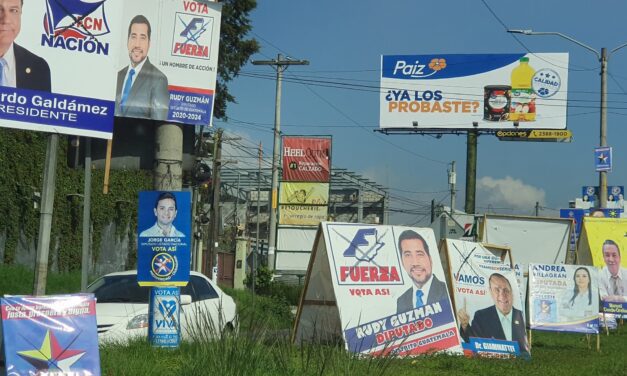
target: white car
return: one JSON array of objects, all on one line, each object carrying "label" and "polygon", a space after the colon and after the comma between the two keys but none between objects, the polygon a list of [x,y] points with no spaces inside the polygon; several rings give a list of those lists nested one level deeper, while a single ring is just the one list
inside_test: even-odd
[{"label": "white car", "polygon": [[[111,273],[99,278],[87,287],[87,292],[95,293],[96,301],[98,335],[100,343],[123,343],[133,338],[148,338],[148,307],[150,287],[140,287],[137,282],[137,270]],[[191,271],[189,283],[185,287],[181,287],[181,310],[180,314],[181,330],[181,340],[191,340],[200,338],[209,338],[218,336],[225,331],[233,331],[238,329],[237,322],[236,306],[232,298],[224,293],[214,283],[201,273]]]}]

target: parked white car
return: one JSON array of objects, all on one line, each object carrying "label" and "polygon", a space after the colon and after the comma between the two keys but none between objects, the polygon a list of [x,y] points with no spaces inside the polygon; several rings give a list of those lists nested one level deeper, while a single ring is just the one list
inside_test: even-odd
[{"label": "parked white car", "polygon": [[[97,321],[99,342],[125,342],[132,338],[142,337],[147,339],[148,333],[148,307],[150,287],[140,287],[137,282],[137,270],[111,273],[99,278],[87,287],[87,292],[95,293],[96,299]],[[236,306],[232,298],[226,294],[208,278],[202,274],[192,271],[188,285],[181,288],[181,309],[180,316],[182,340],[192,340],[199,334],[203,338],[215,337],[224,331],[232,331],[237,329],[237,321]]]}]

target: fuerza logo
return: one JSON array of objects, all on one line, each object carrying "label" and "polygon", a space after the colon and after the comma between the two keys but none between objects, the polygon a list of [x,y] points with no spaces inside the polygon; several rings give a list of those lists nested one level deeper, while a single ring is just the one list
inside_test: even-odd
[{"label": "fuerza logo", "polygon": [[57,0],[47,0],[47,9],[43,24],[44,32],[41,38],[41,45],[47,47],[85,53],[103,55],[109,55],[109,43],[103,42],[97,38],[110,33],[105,12],[105,6],[106,0],[66,0],[62,2]]}]

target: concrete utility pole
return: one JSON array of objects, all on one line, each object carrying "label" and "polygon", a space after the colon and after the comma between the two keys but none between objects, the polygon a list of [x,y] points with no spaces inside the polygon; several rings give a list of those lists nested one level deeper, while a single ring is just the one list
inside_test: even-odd
[{"label": "concrete utility pole", "polygon": [[208,270],[206,274],[211,278],[213,278],[213,269],[218,236],[219,232],[220,218],[219,203],[220,205],[220,187],[221,183],[220,178],[220,171],[222,163],[221,159],[222,147],[222,140],[223,130],[219,128],[214,135],[214,149],[213,158],[212,181],[212,199],[210,215],[210,220],[211,226],[209,248],[208,256],[207,258]]},{"label": "concrete utility pole", "polygon": [[456,177],[455,166],[456,162],[452,161],[451,165],[451,169],[449,172],[449,183],[451,190],[451,205],[450,210],[451,218],[454,214],[456,189]]},{"label": "concrete utility pole", "polygon": [[[477,154],[477,142],[478,134],[477,130],[473,129],[467,131],[467,152],[466,171],[465,212],[468,214],[474,214],[475,212],[476,178]],[[473,123],[476,129],[477,124],[477,123]]]},{"label": "concrete utility pole", "polygon": [[43,190],[41,199],[40,220],[37,247],[33,295],[44,295],[46,290],[51,229],[53,212],[55,191],[56,169],[58,149],[58,135],[53,133],[48,136],[48,142],[44,169],[43,186]]},{"label": "concrete utility pole", "polygon": [[[600,69],[601,83],[600,114],[600,147],[607,147],[607,67],[609,56],[615,52],[627,46],[626,42],[614,48],[608,53],[606,48],[601,48],[600,52],[593,48],[569,36],[559,32],[536,32],[532,30],[506,30],[510,33],[529,35],[555,35],[574,43],[594,53],[601,65]],[[601,208],[606,208],[608,195],[607,192],[607,171],[599,171],[599,204]]]},{"label": "concrete utility pole", "polygon": [[268,267],[274,271],[274,263],[276,239],[277,217],[277,200],[278,178],[278,165],[280,161],[280,124],[282,75],[289,65],[309,65],[309,61],[305,60],[293,60],[288,57],[285,61],[280,53],[276,60],[268,60],[252,61],[252,65],[269,65],[274,67],[277,73],[276,82],[275,117],[274,128],[274,136],[272,166],[271,199],[269,226],[268,255]]},{"label": "concrete utility pole", "polygon": [[536,202],[535,207],[535,216],[537,217],[539,216],[539,212],[540,208],[539,202]]},{"label": "concrete utility pole", "polygon": [[82,245],[81,272],[81,291],[86,291],[88,280],[89,267],[91,263],[89,258],[90,238],[90,223],[91,219],[90,215],[91,205],[91,162],[92,158],[91,153],[91,138],[85,136],[85,155],[84,178],[83,212]]},{"label": "concrete utility pole", "polygon": [[156,134],[155,157],[156,166],[155,164],[153,185],[155,190],[172,191],[180,191],[182,188],[182,156],[183,136],[182,125],[166,123],[158,126]]}]

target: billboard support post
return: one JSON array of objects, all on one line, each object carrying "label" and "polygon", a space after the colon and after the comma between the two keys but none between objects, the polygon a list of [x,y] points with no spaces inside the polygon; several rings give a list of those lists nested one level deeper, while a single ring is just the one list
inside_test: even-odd
[{"label": "billboard support post", "polygon": [[279,53],[276,60],[257,61],[252,61],[252,65],[269,65],[274,67],[277,73],[276,80],[275,115],[273,152],[272,165],[271,200],[269,224],[268,254],[267,265],[270,270],[274,270],[274,263],[276,242],[277,222],[277,214],[278,166],[280,159],[280,123],[282,83],[282,75],[289,65],[309,65],[309,61],[305,60],[296,60],[288,59],[284,60],[282,55]]},{"label": "billboard support post", "polygon": [[478,133],[476,129],[467,131],[467,149],[466,172],[466,181],[465,204],[465,212],[469,214],[474,214],[475,212],[476,179],[477,155],[477,143]]},{"label": "billboard support post", "polygon": [[56,170],[59,137],[57,133],[52,133],[48,136],[48,140],[44,170],[43,189],[41,200],[40,221],[38,240],[33,295],[44,295],[46,290],[49,250],[55,190]]}]

